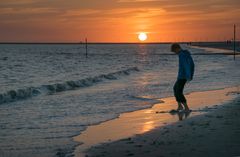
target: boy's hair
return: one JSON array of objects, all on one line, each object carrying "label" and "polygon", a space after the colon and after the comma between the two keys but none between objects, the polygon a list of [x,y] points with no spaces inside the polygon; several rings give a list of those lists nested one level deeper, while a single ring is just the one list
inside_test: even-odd
[{"label": "boy's hair", "polygon": [[179,49],[181,49],[181,46],[177,43],[173,43],[171,46],[171,51],[174,52],[174,50]]}]

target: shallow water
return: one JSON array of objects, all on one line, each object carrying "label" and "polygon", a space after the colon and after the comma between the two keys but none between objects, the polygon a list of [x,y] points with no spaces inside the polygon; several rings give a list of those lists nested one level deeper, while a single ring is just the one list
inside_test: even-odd
[{"label": "shallow water", "polygon": [[[87,59],[85,55],[84,45],[0,45],[0,113],[0,156],[34,156],[67,156],[72,154],[74,147],[78,144],[72,140],[72,137],[78,134],[88,126],[117,117],[121,113],[146,108],[157,102],[157,99],[172,95],[172,87],[176,77],[178,62],[178,57],[169,52],[169,45],[165,44],[95,44],[89,45],[89,55]],[[192,52],[196,67],[196,72],[194,80],[189,84],[187,84],[185,92],[208,90],[239,85],[240,71],[235,67],[239,67],[240,62],[234,61],[231,56],[219,55],[201,55],[208,53],[205,49],[188,48]]]}]

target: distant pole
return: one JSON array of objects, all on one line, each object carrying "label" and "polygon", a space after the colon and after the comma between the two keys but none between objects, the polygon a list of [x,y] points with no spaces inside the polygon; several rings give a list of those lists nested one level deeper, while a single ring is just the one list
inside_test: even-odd
[{"label": "distant pole", "polygon": [[236,25],[234,23],[234,42],[233,40],[234,44],[233,42],[234,46],[233,44],[234,48],[234,59],[235,61],[236,48]]},{"label": "distant pole", "polygon": [[88,55],[88,42],[86,37],[85,39],[85,43],[86,55],[85,53],[87,59]]}]

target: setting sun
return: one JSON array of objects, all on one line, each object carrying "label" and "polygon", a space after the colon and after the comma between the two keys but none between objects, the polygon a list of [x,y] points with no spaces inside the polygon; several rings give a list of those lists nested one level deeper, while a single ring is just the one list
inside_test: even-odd
[{"label": "setting sun", "polygon": [[141,32],[138,36],[138,38],[140,41],[144,41],[147,40],[148,37],[147,34],[142,32],[142,34]]}]

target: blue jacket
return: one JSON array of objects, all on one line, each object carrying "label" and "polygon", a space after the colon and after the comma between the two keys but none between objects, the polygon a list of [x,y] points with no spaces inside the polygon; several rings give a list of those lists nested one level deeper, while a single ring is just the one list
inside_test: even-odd
[{"label": "blue jacket", "polygon": [[185,79],[189,81],[191,81],[193,79],[194,71],[194,62],[189,51],[187,50],[181,50],[178,55],[179,57],[179,64],[178,79]]}]

